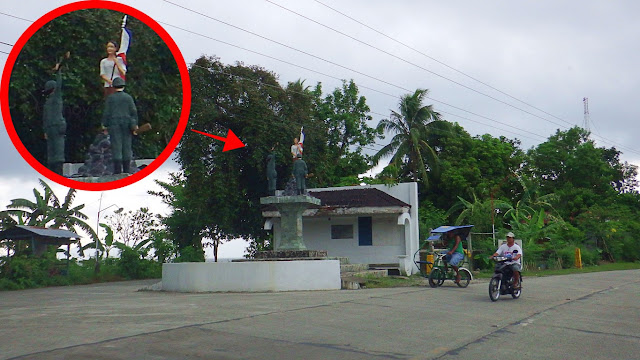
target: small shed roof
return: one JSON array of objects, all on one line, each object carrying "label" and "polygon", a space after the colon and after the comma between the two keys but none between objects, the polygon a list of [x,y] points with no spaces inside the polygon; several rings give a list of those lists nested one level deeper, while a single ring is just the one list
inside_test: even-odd
[{"label": "small shed roof", "polygon": [[19,225],[0,232],[0,239],[10,239],[15,240],[28,239],[34,237],[41,237],[65,239],[80,239],[79,235],[68,230],[60,229],[50,229],[42,227]]}]

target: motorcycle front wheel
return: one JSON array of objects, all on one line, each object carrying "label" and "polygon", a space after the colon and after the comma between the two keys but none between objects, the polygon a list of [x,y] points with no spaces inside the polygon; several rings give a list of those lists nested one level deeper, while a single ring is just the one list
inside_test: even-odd
[{"label": "motorcycle front wheel", "polygon": [[435,267],[431,269],[428,280],[430,287],[434,288],[440,286],[444,281],[444,272],[439,268],[435,268]]},{"label": "motorcycle front wheel", "polygon": [[500,295],[500,286],[501,281],[499,278],[495,277],[490,280],[489,287],[489,295],[491,300],[495,302],[499,299]]}]

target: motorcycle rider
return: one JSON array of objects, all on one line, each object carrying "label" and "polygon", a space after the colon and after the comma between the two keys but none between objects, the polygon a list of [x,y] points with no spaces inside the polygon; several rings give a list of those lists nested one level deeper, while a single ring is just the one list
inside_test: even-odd
[{"label": "motorcycle rider", "polygon": [[513,232],[508,232],[506,235],[507,242],[502,244],[498,249],[491,257],[500,256],[504,256],[512,259],[506,262],[511,268],[513,272],[514,284],[515,289],[520,289],[520,272],[522,268],[521,263],[521,258],[523,254],[520,246],[515,243],[514,238],[515,236]]}]

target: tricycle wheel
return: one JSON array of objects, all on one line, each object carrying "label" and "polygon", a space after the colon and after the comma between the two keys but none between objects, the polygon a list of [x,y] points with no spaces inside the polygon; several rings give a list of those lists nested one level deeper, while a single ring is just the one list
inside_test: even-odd
[{"label": "tricycle wheel", "polygon": [[460,282],[457,283],[458,286],[462,288],[466,288],[470,282],[472,278],[472,274],[469,270],[464,268],[460,268],[458,272],[460,276]]},{"label": "tricycle wheel", "polygon": [[440,286],[444,281],[444,275],[443,271],[439,268],[432,268],[428,279],[429,285],[433,288]]}]

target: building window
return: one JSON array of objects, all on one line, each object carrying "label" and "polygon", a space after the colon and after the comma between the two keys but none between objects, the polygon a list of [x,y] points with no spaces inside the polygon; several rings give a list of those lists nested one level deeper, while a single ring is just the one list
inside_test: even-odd
[{"label": "building window", "polygon": [[372,217],[358,217],[358,235],[359,246],[372,246]]},{"label": "building window", "polygon": [[352,239],[353,237],[353,225],[331,225],[331,239]]}]

